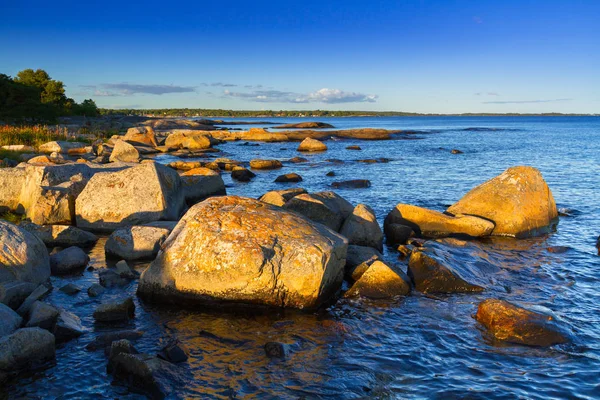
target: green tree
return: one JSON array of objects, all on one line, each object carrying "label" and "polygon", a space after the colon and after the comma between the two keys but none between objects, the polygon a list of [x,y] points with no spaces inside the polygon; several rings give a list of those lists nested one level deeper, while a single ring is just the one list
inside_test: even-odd
[{"label": "green tree", "polygon": [[67,99],[65,93],[64,85],[62,81],[53,80],[46,71],[39,69],[35,70],[31,69],[26,69],[19,72],[14,79],[15,82],[28,86],[36,87],[41,90],[40,97],[41,102],[46,104],[48,103],[53,104],[59,107],[63,107]]}]

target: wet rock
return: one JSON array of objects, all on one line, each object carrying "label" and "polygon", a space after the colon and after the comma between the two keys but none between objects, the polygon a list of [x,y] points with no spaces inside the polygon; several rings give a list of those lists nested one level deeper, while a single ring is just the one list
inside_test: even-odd
[{"label": "wet rock", "polygon": [[373,247],[381,251],[383,250],[383,233],[377,221],[373,210],[369,206],[362,204],[358,204],[354,209],[351,215],[346,218],[340,230],[340,234],[348,239],[349,243],[353,245]]},{"label": "wet rock", "polygon": [[111,373],[114,367],[113,363],[116,357],[121,354],[140,354],[137,350],[129,340],[125,339],[119,339],[121,340],[116,340],[109,344],[109,348],[108,363],[107,368],[107,372]]},{"label": "wet rock", "polygon": [[409,226],[417,235],[430,238],[436,238],[452,236],[460,236],[481,237],[490,235],[494,229],[494,223],[488,220],[469,215],[450,216],[436,211],[406,204],[398,204],[388,215],[384,222],[384,228],[390,224],[397,224]]},{"label": "wet rock", "polygon": [[256,200],[231,196],[209,199],[192,207],[182,219],[167,241],[158,257],[142,275],[137,292],[149,301],[158,298],[174,301],[182,298],[204,303],[226,302],[247,303],[280,307],[313,308],[318,306],[340,287],[343,276],[343,268],[347,243],[345,239],[322,226],[314,223],[295,213]]},{"label": "wet rock", "polygon": [[558,220],[558,213],[552,193],[538,170],[532,167],[520,166],[509,168],[500,175],[478,186],[470,191],[460,200],[446,211],[454,215],[461,214],[477,216],[495,222],[495,227],[490,234],[500,236],[525,237],[548,232],[555,226]]},{"label": "wet rock", "polygon": [[384,228],[387,244],[390,245],[405,244],[413,236],[414,232],[412,228],[408,226],[400,224],[394,223],[384,224]]},{"label": "wet rock", "polygon": [[520,344],[532,346],[549,346],[568,342],[568,336],[552,317],[525,309],[505,301],[496,299],[488,299],[480,303],[477,311],[476,318],[488,331],[493,336],[499,340]]},{"label": "wet rock", "polygon": [[255,159],[250,161],[250,166],[252,169],[261,170],[268,170],[279,169],[283,167],[281,161],[277,160]]},{"label": "wet rock", "polygon": [[171,343],[166,346],[159,352],[157,356],[162,359],[169,362],[174,363],[181,363],[187,361],[188,356],[185,350],[177,343]]},{"label": "wet rock", "polygon": [[135,305],[132,298],[130,297],[121,302],[104,303],[97,307],[93,314],[94,319],[96,322],[107,323],[127,321],[133,319],[135,314]]},{"label": "wet rock", "polygon": [[54,358],[55,356],[55,337],[49,332],[40,328],[22,328],[8,336],[0,337],[0,383],[3,377],[6,377],[23,369],[28,369],[31,365]]},{"label": "wet rock", "polygon": [[445,265],[434,257],[434,256],[423,251],[413,251],[410,258],[407,272],[415,287],[419,291],[425,293],[454,293],[480,292],[485,289],[478,285],[470,283],[463,279],[452,267]]},{"label": "wet rock", "polygon": [[85,247],[89,247],[93,245],[97,242],[98,238],[97,236],[89,232],[84,231],[76,227],[68,225],[45,225],[43,226],[26,222],[20,224],[20,227],[32,233],[42,240],[47,247],[68,247],[72,246]]},{"label": "wet rock", "polygon": [[330,171],[326,173],[326,176],[331,177],[336,176],[335,172],[334,171]]},{"label": "wet rock", "polygon": [[332,183],[331,186],[335,188],[350,189],[368,188],[371,187],[371,183],[369,180],[361,179],[357,179],[355,180],[341,181],[337,181]]},{"label": "wet rock", "polygon": [[283,358],[281,359],[287,358],[289,350],[288,349],[288,345],[278,342],[267,342],[264,346],[264,350],[267,357],[272,358]]},{"label": "wet rock", "polygon": [[451,154],[463,154],[463,151],[456,149],[452,149],[451,152]]},{"label": "wet rock", "polygon": [[37,285],[29,282],[13,281],[8,281],[0,283],[0,303],[4,304],[14,310],[18,309],[19,307],[32,292],[36,289]]},{"label": "wet rock", "polygon": [[154,163],[144,163],[124,170],[110,173],[97,173],[90,180],[76,201],[77,227],[95,230],[110,231],[126,226],[137,225],[160,220],[177,220],[185,207],[185,199],[180,176],[170,168]]},{"label": "wet rock", "polygon": [[82,325],[80,319],[74,314],[70,312],[64,310],[60,310],[54,329],[54,334],[56,339],[56,343],[63,343],[79,337],[84,334],[85,330]]},{"label": "wet rock", "polygon": [[391,298],[402,295],[408,295],[410,292],[410,284],[400,271],[395,271],[384,263],[380,261],[375,261],[363,272],[352,286],[344,295],[344,297],[358,297],[360,296],[373,299],[380,299]]},{"label": "wet rock", "polygon": [[296,173],[290,173],[282,175],[281,175],[276,178],[274,182],[279,183],[291,183],[300,182],[304,179],[301,176]]},{"label": "wet rock", "polygon": [[123,138],[123,140],[137,145],[144,145],[154,147],[158,146],[158,142],[154,130],[150,127],[147,126],[143,127],[137,127],[129,128]]},{"label": "wet rock", "polygon": [[288,160],[288,161],[292,163],[304,163],[309,161],[308,159],[301,157],[294,157]]},{"label": "wet rock", "polygon": [[377,250],[371,247],[358,246],[349,244],[346,257],[346,270],[352,271],[354,268],[363,263],[371,260],[372,261],[378,260],[383,258],[382,254]]},{"label": "wet rock", "polygon": [[596,242],[596,247],[598,251],[598,255],[600,255],[600,236],[599,236]]},{"label": "wet rock", "polygon": [[45,329],[49,331],[53,331],[55,324],[59,314],[59,310],[55,307],[40,301],[35,301],[32,305],[29,312],[29,319],[25,326],[26,327],[39,327]]},{"label": "wet rock", "polygon": [[22,322],[21,316],[4,304],[0,303],[0,338],[11,334],[17,330],[21,326]]},{"label": "wet rock", "polygon": [[327,146],[322,142],[318,140],[310,138],[305,138],[300,144],[297,149],[297,151],[304,152],[322,152],[327,150]]},{"label": "wet rock", "polygon": [[144,331],[128,330],[122,330],[124,331],[111,332],[100,334],[91,342],[86,346],[86,350],[90,351],[94,351],[100,349],[104,349],[110,346],[113,342],[125,339],[130,340],[136,340],[140,338],[144,335]]},{"label": "wet rock", "polygon": [[560,254],[564,253],[570,250],[570,248],[566,246],[552,246],[547,248],[547,251],[551,253]]},{"label": "wet rock", "polygon": [[214,196],[226,195],[226,190],[224,182],[219,173],[207,168],[197,168],[188,171],[182,174],[181,178],[183,185],[185,198],[188,205],[192,205],[209,197]]},{"label": "wet rock", "polygon": [[354,208],[350,203],[340,196],[333,192],[320,192],[316,193],[299,195],[294,197],[283,206],[284,208],[301,214],[313,221],[323,224],[335,231],[339,231],[346,218],[352,214]]},{"label": "wet rock", "polygon": [[43,242],[35,235],[11,223],[0,220],[0,283],[14,280],[38,284],[46,281],[50,275],[50,263],[47,249]]},{"label": "wet rock", "polygon": [[273,127],[276,129],[321,129],[334,128],[334,126],[330,124],[321,122],[304,122],[300,123],[294,123],[281,125]]},{"label": "wet rock", "polygon": [[[120,274],[112,270],[106,270],[100,271],[99,276],[99,280],[101,287],[108,288],[124,286],[129,283],[128,279],[121,277]],[[89,290],[88,293],[89,295]]]},{"label": "wet rock", "polygon": [[122,278],[132,280],[130,279],[134,279],[138,277],[138,273],[130,268],[126,261],[122,260],[116,264],[116,271],[119,275]]},{"label": "wet rock", "polygon": [[174,169],[183,171],[187,171],[200,168],[204,168],[204,164],[203,162],[181,161],[175,161],[168,164],[167,165],[167,166]]},{"label": "wet rock", "polygon": [[116,162],[139,163],[141,158],[140,154],[136,148],[132,145],[122,140],[118,140],[115,144],[108,161],[112,162]]},{"label": "wet rock", "polygon": [[410,245],[401,245],[399,246],[398,246],[397,250],[400,254],[400,259],[404,259],[411,256],[414,246]]},{"label": "wet rock", "polygon": [[105,287],[99,284],[94,284],[90,286],[87,291],[89,297],[96,297],[103,293],[105,291]]},{"label": "wet rock", "polygon": [[89,256],[80,248],[75,245],[50,256],[50,262],[51,270],[53,275],[63,275],[78,272],[86,267],[90,260]]},{"label": "wet rock", "polygon": [[248,182],[257,175],[254,174],[254,173],[247,169],[242,167],[238,167],[233,170],[231,174],[232,179],[235,180],[242,182]]},{"label": "wet rock", "polygon": [[383,163],[387,163],[391,160],[387,158],[379,158],[377,159],[364,159],[356,160],[357,162],[362,163],[370,164]]},{"label": "wet rock", "polygon": [[168,236],[170,231],[166,229],[144,226],[132,226],[114,231],[109,237],[105,245],[105,252],[107,257],[112,257],[127,260],[152,259],[156,257],[161,246]]},{"label": "wet rock", "polygon": [[282,206],[288,201],[294,197],[301,194],[305,194],[308,192],[304,189],[300,188],[293,188],[289,189],[276,191],[271,191],[264,194],[259,200],[263,202],[277,206]]},{"label": "wet rock", "polygon": [[43,298],[51,292],[51,286],[48,284],[42,284],[37,287],[22,303],[17,310],[17,313],[23,317],[29,314],[31,308],[34,303],[39,300]]},{"label": "wet rock", "polygon": [[74,295],[80,292],[81,290],[82,289],[72,283],[70,283],[64,286],[59,289],[60,291],[69,295]]}]

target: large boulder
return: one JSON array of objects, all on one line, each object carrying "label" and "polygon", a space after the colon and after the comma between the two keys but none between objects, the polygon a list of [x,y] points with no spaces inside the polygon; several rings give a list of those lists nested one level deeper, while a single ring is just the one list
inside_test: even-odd
[{"label": "large boulder", "polygon": [[29,312],[29,319],[24,327],[39,327],[49,331],[53,331],[59,314],[59,310],[53,306],[40,301],[35,301],[32,305]]},{"label": "large boulder", "polygon": [[98,237],[91,233],[69,225],[39,225],[32,223],[25,222],[20,224],[20,227],[32,233],[42,240],[47,247],[68,247],[72,246],[85,247],[91,246],[98,241]]},{"label": "large boulder", "polygon": [[18,309],[21,305],[34,291],[37,287],[37,285],[29,282],[24,282],[13,280],[13,281],[0,282],[0,303],[4,304],[14,310]]},{"label": "large boulder", "polygon": [[147,226],[134,226],[119,229],[113,232],[108,239],[105,245],[105,252],[107,256],[127,260],[150,259],[156,257],[161,246],[171,232],[167,229]]},{"label": "large boulder", "polygon": [[266,192],[259,200],[264,202],[270,204],[278,206],[282,206],[288,201],[294,197],[301,194],[305,194],[308,192],[304,189],[300,188],[292,188],[290,189]]},{"label": "large boulder", "polygon": [[39,362],[54,358],[55,354],[55,338],[53,334],[41,328],[23,328],[6,337],[0,338],[0,382],[8,376]]},{"label": "large boulder", "polygon": [[350,203],[340,196],[333,192],[319,192],[310,194],[302,194],[294,197],[287,202],[283,207],[286,209],[299,213],[316,222],[323,224],[337,232],[341,228],[343,223],[352,213],[354,208]]},{"label": "large boulder", "polygon": [[50,256],[50,261],[51,271],[53,275],[63,275],[81,271],[85,267],[86,267],[90,260],[89,256],[80,248],[75,246],[71,246]]},{"label": "large boulder", "polygon": [[436,257],[434,252],[425,249],[422,251],[412,251],[410,258],[407,273],[417,290],[423,293],[457,293],[480,292],[485,289],[481,286],[468,282],[460,273],[457,269],[452,267],[440,257]]},{"label": "large boulder", "polygon": [[109,231],[125,226],[136,225],[159,220],[177,220],[185,207],[185,200],[180,177],[175,171],[165,166],[155,163],[143,163],[137,166],[113,173],[98,173],[92,177],[76,201],[76,219],[78,227],[92,230]]},{"label": "large boulder", "polygon": [[351,215],[346,218],[339,233],[348,239],[349,244],[373,247],[381,251],[383,250],[383,233],[377,221],[374,211],[369,206],[362,204],[358,204],[354,209]]},{"label": "large boulder", "polygon": [[6,305],[0,303],[0,338],[11,334],[15,331],[21,326],[22,322],[22,317]]},{"label": "large boulder", "polygon": [[302,152],[320,152],[328,150],[326,144],[318,140],[310,138],[305,138],[300,144],[297,149],[297,151]]},{"label": "large boulder", "polygon": [[211,148],[216,142],[211,136],[206,133],[202,133],[193,131],[192,132],[178,133],[173,133],[168,136],[165,141],[165,146],[172,148],[182,148],[192,150],[201,150]]},{"label": "large boulder", "polygon": [[[469,215],[451,216],[432,210],[406,204],[398,204],[388,215],[384,222],[384,228],[386,232],[386,236],[394,236],[395,231],[392,225],[401,225],[410,227],[418,235],[423,237],[434,238],[453,236],[461,236],[480,237],[490,235],[494,228],[494,223],[488,220]],[[396,242],[396,240],[390,240],[390,242]]]},{"label": "large boulder", "polygon": [[109,160],[111,162],[117,162],[138,163],[140,160],[140,154],[134,146],[123,140],[118,140],[115,145],[110,155]]},{"label": "large boulder", "polygon": [[75,199],[68,187],[55,187],[41,186],[35,201],[27,211],[26,215],[33,223],[41,225],[70,225],[74,219],[75,209]]},{"label": "large boulder", "polygon": [[196,168],[186,172],[181,175],[186,201],[190,206],[211,196],[226,195],[226,190],[224,182],[219,173],[207,168]]},{"label": "large boulder", "polygon": [[548,232],[557,223],[558,213],[552,193],[538,170],[532,167],[524,166],[510,167],[500,175],[474,188],[446,211],[454,215],[461,214],[477,216],[494,222],[495,226],[491,234],[499,236],[526,237]]},{"label": "large boulder", "polygon": [[123,137],[123,140],[131,143],[137,145],[144,145],[154,147],[158,146],[158,142],[154,131],[152,127],[146,126],[141,127],[133,127],[128,129],[126,133]]},{"label": "large boulder", "polygon": [[182,219],[166,241],[158,257],[142,275],[137,292],[148,299],[158,297],[173,301],[183,298],[206,303],[230,302],[255,304],[280,307],[316,308],[339,289],[343,278],[347,240],[323,226],[312,222],[299,215],[253,199],[228,196],[211,198],[192,207]]},{"label": "large boulder", "polygon": [[522,308],[503,300],[493,299],[487,299],[479,304],[476,316],[477,321],[484,325],[490,334],[496,339],[513,343],[535,346],[550,346],[556,344],[566,343],[568,340],[568,336],[564,330],[557,324],[551,316],[535,312]]},{"label": "large boulder", "polygon": [[38,284],[46,281],[50,275],[50,265],[48,252],[45,245],[37,236],[6,221],[0,220],[0,283],[14,280],[27,282]]},{"label": "large boulder", "polygon": [[79,142],[57,141],[52,141],[39,146],[39,151],[43,153],[61,153],[66,154],[73,150],[84,149],[87,145],[84,143]]}]

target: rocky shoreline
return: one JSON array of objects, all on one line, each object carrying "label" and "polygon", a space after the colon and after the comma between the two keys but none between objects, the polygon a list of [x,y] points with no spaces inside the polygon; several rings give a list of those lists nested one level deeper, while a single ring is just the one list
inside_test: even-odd
[{"label": "rocky shoreline", "polygon": [[[0,331],[0,381],[7,380],[20,371],[54,357],[56,345],[93,332],[71,311],[43,301],[50,291],[86,290],[90,297],[102,296],[102,291],[138,281],[137,294],[148,303],[169,303],[194,307],[256,307],[313,310],[343,298],[383,299],[409,295],[414,291],[430,295],[485,292],[487,283],[477,271],[447,262],[444,244],[451,241],[461,247],[471,240],[499,236],[517,240],[557,230],[558,212],[551,191],[537,168],[517,166],[476,187],[442,213],[409,204],[399,204],[388,212],[382,228],[369,204],[352,204],[334,191],[311,192],[298,188],[267,192],[258,199],[228,195],[222,176],[229,173],[234,180],[251,181],[255,171],[279,169],[286,163],[302,162],[303,158],[284,160],[267,159],[237,160],[219,157],[219,145],[232,141],[263,142],[299,142],[298,153],[328,151],[324,141],[333,137],[367,140],[391,139],[396,132],[382,130],[294,131],[271,132],[256,128],[245,132],[218,130],[212,121],[184,122],[152,119],[107,140],[92,143],[54,142],[41,145],[38,153],[25,156],[20,164],[0,169],[0,212],[12,212],[26,218],[18,225],[0,220],[0,316],[4,323]],[[175,381],[177,364],[185,361],[185,350],[171,344],[154,354],[139,354],[130,341],[135,334],[114,332],[112,336],[98,337],[97,347],[107,351],[107,368],[118,381],[161,399]],[[492,338],[511,343],[545,347],[570,341],[570,333],[552,318],[497,298],[480,302],[475,316]],[[87,288],[65,286],[55,290],[48,283],[49,277],[82,274],[90,260],[85,250],[98,241],[98,235],[109,235],[105,245],[106,256],[120,262],[99,272],[99,282]],[[97,325],[109,326],[136,318],[134,300],[125,297],[117,301],[102,301],[92,316]],[[153,159],[158,153],[203,159],[207,161],[180,161],[164,166]],[[272,343],[265,347],[267,357],[286,356],[282,344]],[[406,267],[384,261],[384,250],[406,260]],[[137,260],[153,261],[141,275],[128,264]],[[365,182],[347,182],[346,187],[364,187]],[[302,177],[286,176],[286,182],[300,182]]]}]

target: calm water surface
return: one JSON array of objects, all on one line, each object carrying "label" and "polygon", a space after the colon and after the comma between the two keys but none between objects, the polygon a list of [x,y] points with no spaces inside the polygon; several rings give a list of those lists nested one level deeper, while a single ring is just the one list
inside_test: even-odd
[{"label": "calm water surface", "polygon": [[[135,345],[140,351],[154,353],[174,337],[189,349],[190,360],[178,367],[183,383],[172,398],[393,398],[535,398],[600,398],[600,261],[594,245],[600,229],[600,118],[594,117],[488,117],[384,117],[380,118],[335,118],[323,119],[339,128],[371,127],[417,131],[390,141],[328,140],[329,152],[311,155],[307,164],[286,164],[280,171],[260,172],[251,183],[238,183],[223,175],[229,194],[257,197],[269,190],[298,186],[272,183],[277,175],[294,171],[305,177],[300,186],[310,191],[329,190],[333,180],[370,179],[371,189],[337,191],[351,202],[371,205],[380,220],[400,201],[442,211],[473,187],[514,165],[530,165],[540,169],[554,194],[558,206],[565,212],[555,233],[539,238],[524,240],[501,239],[470,242],[462,247],[436,242],[450,253],[453,262],[471,270],[486,286],[484,293],[427,297],[417,293],[391,301],[342,300],[330,308],[316,313],[281,312],[268,315],[227,314],[220,312],[166,308],[142,303],[136,298],[137,314],[130,326],[146,333]],[[1,389],[10,398],[140,398],[117,384],[105,373],[106,359],[102,351],[88,352],[83,347],[105,328],[93,326],[92,312],[100,302],[135,294],[136,281],[124,289],[113,289],[93,300],[83,291],[73,298],[55,290],[48,301],[77,313],[90,332],[58,349],[56,363],[37,370]],[[571,344],[543,349],[497,343],[487,337],[473,317],[479,302],[487,297],[499,297],[552,315],[566,326],[574,338]],[[245,161],[255,158],[287,159],[298,155],[294,142],[246,146],[236,142],[219,146],[223,156]],[[267,360],[261,347],[269,340],[291,344],[291,356],[285,360]],[[85,289],[98,280],[97,270],[77,277],[51,279],[57,288],[71,281]],[[93,266],[105,269],[102,240],[92,251]],[[386,249],[385,259],[407,269],[392,247]],[[384,157],[391,159],[390,163],[364,164],[355,160]],[[564,253],[548,252],[550,246],[568,246]],[[347,145],[360,145],[363,151],[346,151]],[[168,163],[174,159],[164,155],[159,161]],[[296,119],[269,119],[278,122],[292,122]],[[345,161],[341,164],[325,161],[333,158]],[[450,154],[453,148],[462,150],[464,154]],[[325,177],[326,172],[335,171],[336,177]]]}]

